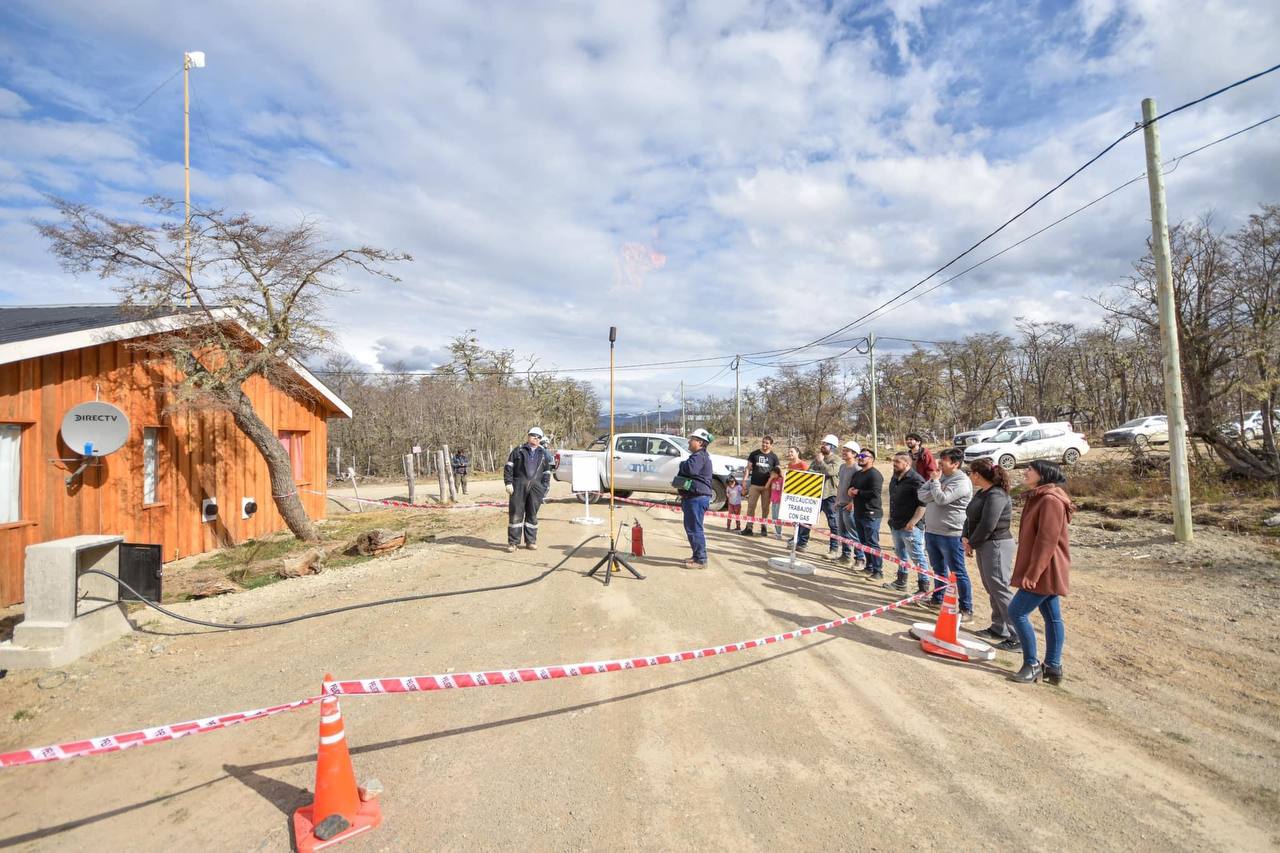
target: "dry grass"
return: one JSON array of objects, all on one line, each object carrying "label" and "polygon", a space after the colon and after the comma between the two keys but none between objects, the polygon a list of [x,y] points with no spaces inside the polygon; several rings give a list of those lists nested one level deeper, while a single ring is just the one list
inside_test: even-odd
[{"label": "dry grass", "polygon": [[345,547],[351,545],[360,533],[377,528],[406,530],[406,545],[431,540],[447,526],[445,512],[388,510],[343,515],[317,523],[322,540],[317,543],[304,543],[286,532],[251,540],[217,552],[184,560],[181,566],[165,568],[164,601],[186,601],[199,587],[224,577],[246,590],[265,586],[280,580],[278,572],[290,559],[311,548],[318,547],[329,553],[324,564],[326,572],[377,558],[345,553]]},{"label": "dry grass", "polygon": [[[1145,459],[1118,456],[1110,460],[1082,462],[1068,469],[1068,491],[1081,508],[1121,517],[1143,517],[1171,523],[1170,484],[1165,456]],[[1227,478],[1222,467],[1210,461],[1193,462],[1190,467],[1190,485],[1193,519],[1197,524],[1207,524],[1238,532],[1251,532],[1280,537],[1280,528],[1266,528],[1261,521],[1280,511],[1280,504],[1272,482]]]}]

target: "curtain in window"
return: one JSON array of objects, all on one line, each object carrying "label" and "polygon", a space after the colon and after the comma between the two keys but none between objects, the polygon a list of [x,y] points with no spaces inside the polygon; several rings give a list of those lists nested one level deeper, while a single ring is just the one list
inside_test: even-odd
[{"label": "curtain in window", "polygon": [[278,434],[280,440],[291,461],[295,482],[304,482],[303,440],[306,432],[298,431],[280,430]]},{"label": "curtain in window", "polygon": [[154,504],[158,502],[158,430],[154,428],[144,428],[143,435],[143,449],[144,453],[143,466],[143,498],[144,504]]},{"label": "curtain in window", "polygon": [[21,426],[14,424],[0,424],[0,523],[15,522],[21,520]]}]

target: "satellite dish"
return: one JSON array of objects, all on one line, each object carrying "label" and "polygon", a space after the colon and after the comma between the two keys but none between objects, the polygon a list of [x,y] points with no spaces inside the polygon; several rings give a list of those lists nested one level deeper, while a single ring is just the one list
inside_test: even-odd
[{"label": "satellite dish", "polygon": [[130,421],[122,410],[108,403],[95,401],[80,404],[70,409],[64,417],[61,426],[61,436],[68,447],[86,457],[98,457],[107,455],[121,448],[127,440],[130,433]]}]

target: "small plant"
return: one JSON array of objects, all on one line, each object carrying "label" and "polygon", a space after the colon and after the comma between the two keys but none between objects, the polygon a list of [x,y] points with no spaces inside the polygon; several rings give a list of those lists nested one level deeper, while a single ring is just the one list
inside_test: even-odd
[{"label": "small plant", "polygon": [[26,709],[20,709],[12,715],[13,722],[21,722],[33,720],[36,714]]}]

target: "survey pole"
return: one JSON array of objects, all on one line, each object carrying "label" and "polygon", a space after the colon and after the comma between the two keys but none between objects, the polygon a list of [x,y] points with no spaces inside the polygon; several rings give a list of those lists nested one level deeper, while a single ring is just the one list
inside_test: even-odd
[{"label": "survey pole", "polygon": [[1193,538],[1187,457],[1188,443],[1181,379],[1180,352],[1172,278],[1166,200],[1162,173],[1155,101],[1149,98],[1142,101],[1143,128],[1146,153],[1146,172],[1149,189],[1152,230],[1152,252],[1156,276],[1166,414],[1168,422],[1171,485],[1175,541],[1188,543]]},{"label": "survey pole", "polygon": [[734,441],[736,450],[740,450],[742,433],[741,420],[740,372],[741,356],[737,355],[735,358],[735,402],[736,416],[735,437]]},{"label": "survey pole", "polygon": [[868,338],[869,355],[871,427],[872,443],[872,451],[878,455],[877,393],[876,388],[875,353],[875,338],[874,333],[869,333]]}]

